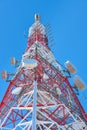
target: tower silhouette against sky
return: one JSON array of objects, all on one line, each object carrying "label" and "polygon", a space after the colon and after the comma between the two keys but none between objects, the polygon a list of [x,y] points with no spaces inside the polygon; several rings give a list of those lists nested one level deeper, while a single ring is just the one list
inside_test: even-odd
[{"label": "tower silhouette against sky", "polygon": [[76,75],[74,78],[74,85],[72,86],[69,81],[70,75],[71,72],[75,73],[75,69],[72,64],[68,61],[66,63],[66,68],[64,68],[58,63],[50,49],[48,45],[48,38],[46,34],[46,28],[40,22],[40,17],[36,13],[35,18],[35,23],[29,28],[28,43],[27,49],[23,55],[20,63],[19,64],[15,58],[11,58],[11,63],[15,65],[17,68],[16,72],[13,76],[11,80],[9,80],[9,79],[11,75],[12,74],[9,74],[5,71],[2,72],[2,79],[6,79],[10,82],[7,90],[0,105],[0,130],[87,130],[87,115],[85,112],[76,95],[76,92],[78,88],[83,89],[84,87],[83,83],[82,83]]}]

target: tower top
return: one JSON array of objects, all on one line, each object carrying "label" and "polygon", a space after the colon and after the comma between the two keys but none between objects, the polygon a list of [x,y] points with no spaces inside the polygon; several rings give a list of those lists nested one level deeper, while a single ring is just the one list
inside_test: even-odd
[{"label": "tower top", "polygon": [[40,21],[40,17],[39,14],[35,14],[35,22],[38,21]]},{"label": "tower top", "polygon": [[29,28],[29,35],[27,36],[32,36],[30,35],[35,34],[36,35],[38,31],[38,34],[41,34],[46,35],[46,29],[44,25],[40,23],[40,18],[39,14],[35,14],[35,21],[33,25]]}]

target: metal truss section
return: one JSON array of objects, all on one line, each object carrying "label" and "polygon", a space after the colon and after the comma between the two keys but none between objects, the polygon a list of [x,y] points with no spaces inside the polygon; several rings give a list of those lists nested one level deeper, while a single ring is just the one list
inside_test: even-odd
[{"label": "metal truss section", "polygon": [[[50,50],[51,49],[46,48],[46,47],[39,43],[38,42],[38,41],[34,43],[31,47],[32,48],[29,48],[25,54],[24,53],[23,58],[27,58],[25,57],[30,58],[31,58],[35,56],[36,52],[37,51],[38,54],[47,61],[48,61],[49,64],[51,64],[57,69],[61,72],[62,71],[61,67],[56,60],[53,54]],[[31,54],[31,52],[32,52],[32,53]],[[37,50],[36,50],[36,49],[37,49]]]},{"label": "metal truss section", "polygon": [[[62,67],[56,59],[48,46],[48,42],[46,34],[46,28],[41,24],[39,20],[40,20],[38,15],[36,15],[35,20],[35,22],[29,30],[28,41],[28,46],[25,52],[22,57],[22,59],[17,69],[15,74],[11,80],[5,95],[0,105],[0,130],[87,130],[87,118],[85,112],[80,103],[69,81],[68,82],[68,78],[65,74]],[[32,63],[35,62],[36,60],[36,63]],[[34,61],[32,62],[29,61]]]},{"label": "metal truss section", "polygon": [[[49,93],[38,90],[37,91],[37,103],[36,120],[36,128],[40,130],[46,129],[49,130],[55,129],[55,130],[59,129],[58,130],[76,130],[76,129],[78,130],[82,129],[81,130],[87,125],[81,120],[81,118],[76,115],[74,116],[67,107],[63,104],[57,103],[54,99],[54,97],[49,95]],[[18,103],[18,106],[16,107],[12,107],[9,111],[7,115],[3,121],[0,126],[1,130],[31,130],[33,124],[32,123],[32,122],[33,104],[33,98],[34,92],[32,89],[32,91],[25,94],[21,97]],[[62,121],[65,120],[66,124],[65,126],[64,122],[62,125]],[[8,119],[12,119],[13,125],[10,120],[9,122]],[[5,125],[6,125],[6,127],[2,127]],[[14,122],[15,120],[15,124]]]}]

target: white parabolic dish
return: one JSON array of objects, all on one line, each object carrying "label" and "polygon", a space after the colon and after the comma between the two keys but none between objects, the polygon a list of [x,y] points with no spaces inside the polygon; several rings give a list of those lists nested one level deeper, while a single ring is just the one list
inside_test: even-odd
[{"label": "white parabolic dish", "polygon": [[61,90],[58,88],[56,88],[56,93],[59,95],[61,95]]},{"label": "white parabolic dish", "polygon": [[74,84],[79,88],[82,90],[84,90],[86,85],[84,83],[81,78],[77,75],[76,74],[73,78]]},{"label": "white parabolic dish", "polygon": [[33,59],[23,59],[23,67],[30,69],[32,69],[36,67],[37,67],[37,60]]},{"label": "white parabolic dish", "polygon": [[67,61],[66,60],[65,65],[68,71],[72,73],[76,73],[76,69],[73,64],[69,61]]},{"label": "white parabolic dish", "polygon": [[15,88],[12,92],[12,94],[18,95],[18,93],[19,95],[22,89],[22,87],[17,87],[19,88]]}]

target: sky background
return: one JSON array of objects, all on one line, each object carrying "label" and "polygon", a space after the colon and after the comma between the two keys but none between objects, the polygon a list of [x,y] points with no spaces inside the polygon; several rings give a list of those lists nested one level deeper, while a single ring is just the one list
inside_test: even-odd
[{"label": "sky background", "polygon": [[[41,17],[41,22],[45,25],[49,24],[51,27],[52,37],[53,35],[54,39],[53,43],[49,43],[49,45],[54,54],[54,55],[59,62],[64,65],[65,61],[69,60],[76,66],[77,70],[77,74],[82,78],[86,85],[87,86],[87,0],[0,0],[0,72],[1,74],[2,70],[7,70],[7,72],[11,72],[12,73],[16,71],[14,67],[10,65],[10,57],[14,56],[20,61],[23,54],[27,46],[27,39],[28,38],[24,37],[24,33],[28,34],[28,29],[34,22],[34,15],[35,13],[39,13]],[[87,88],[83,91],[80,91],[80,95],[79,98],[81,103],[86,111],[87,113]],[[1,75],[0,78],[0,101],[1,101],[5,93],[8,86],[8,83],[7,83],[1,79]]]}]

